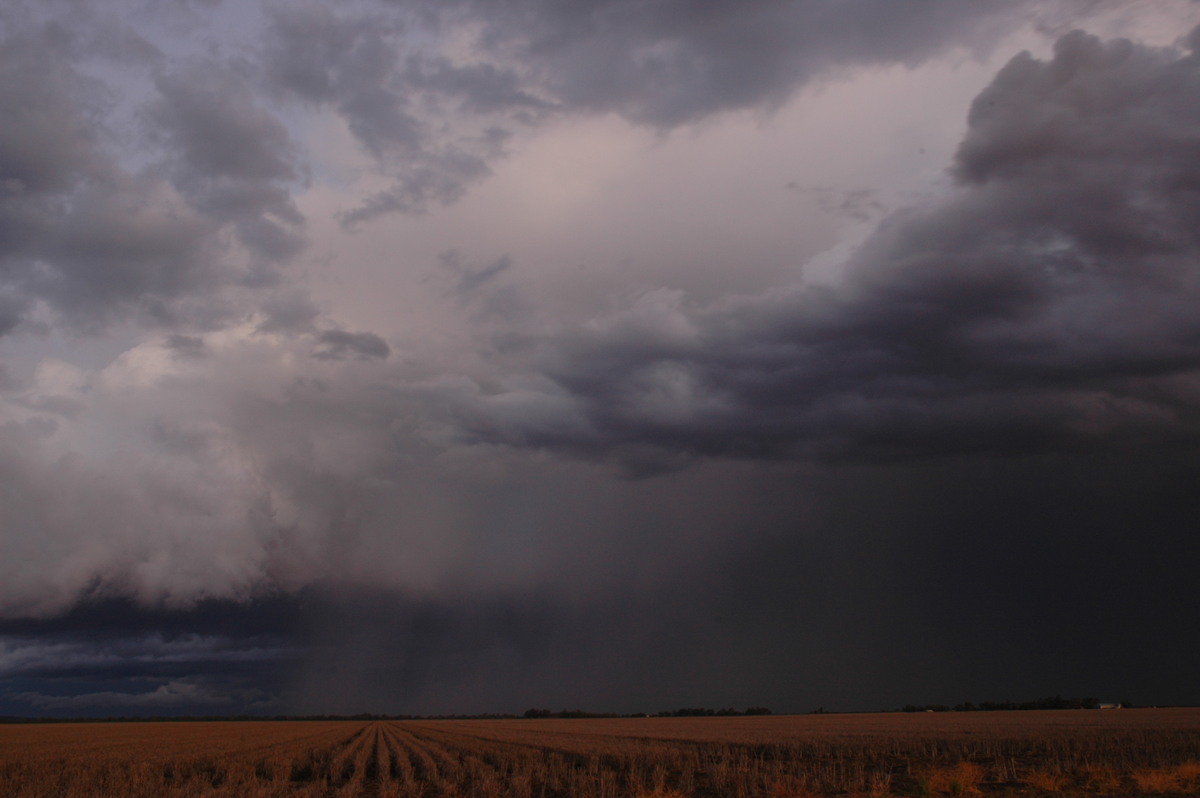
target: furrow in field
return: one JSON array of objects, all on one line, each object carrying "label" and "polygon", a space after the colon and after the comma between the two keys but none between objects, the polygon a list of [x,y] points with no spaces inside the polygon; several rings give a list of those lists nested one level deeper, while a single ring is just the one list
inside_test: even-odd
[{"label": "furrow in field", "polygon": [[343,770],[343,774],[345,778],[343,792],[349,794],[358,794],[364,792],[366,785],[376,781],[376,762],[379,742],[377,724],[369,725],[363,737],[362,743],[356,750],[353,758]]},{"label": "furrow in field", "polygon": [[383,741],[383,724],[371,724],[371,748],[366,751],[360,768],[361,784],[374,786],[378,786],[388,773],[388,748]]},{"label": "furrow in field", "polygon": [[371,738],[369,731],[369,726],[365,725],[340,748],[334,751],[331,759],[325,768],[318,768],[316,775],[318,780],[323,779],[334,785],[344,785],[352,780],[359,771],[358,763],[369,749]]},{"label": "furrow in field", "polygon": [[328,762],[335,756],[337,751],[349,744],[357,732],[359,726],[341,722],[336,727],[317,730],[313,733],[267,745],[258,746],[247,750],[240,760],[247,766],[253,768],[259,782],[273,783],[310,781],[314,777],[318,762]]},{"label": "furrow in field", "polygon": [[391,753],[385,736],[386,728],[385,724],[379,723],[376,725],[376,734],[374,756],[369,771],[371,780],[380,784],[392,782],[391,765]]},{"label": "furrow in field", "polygon": [[[1026,713],[1024,733],[1014,734],[1010,718],[971,717],[956,723],[975,723],[955,734],[940,731],[950,722],[936,717],[897,715],[884,719],[893,725],[889,737],[879,730],[880,718],[861,718],[861,734],[827,738],[781,733],[775,742],[764,741],[755,731],[742,740],[721,738],[720,719],[694,723],[704,734],[659,728],[656,719],[622,723],[629,736],[591,735],[586,721],[556,724],[521,722],[289,722],[269,724],[188,724],[0,725],[0,796],[19,798],[241,798],[468,798],[623,798],[676,795],[690,798],[800,794],[828,797],[850,795],[1169,795],[1200,794],[1200,711],[1129,710],[1125,727],[1082,714]],[[808,717],[775,721],[785,726],[825,723]]]},{"label": "furrow in field", "polygon": [[571,744],[555,738],[539,737],[533,740],[500,739],[495,736],[485,736],[472,730],[463,730],[457,727],[448,728],[422,724],[410,729],[418,736],[439,740],[444,744],[452,747],[470,750],[499,771],[511,771],[518,763],[522,769],[543,768],[549,763],[559,770],[566,768],[585,768],[600,753],[605,752],[606,748],[590,748],[580,745],[574,739]]},{"label": "furrow in field", "polygon": [[426,735],[414,732],[412,735],[414,744],[422,748],[435,763],[443,781],[454,782],[459,781],[462,769],[460,759],[456,754],[453,749]]},{"label": "furrow in field", "polygon": [[414,731],[415,737],[429,745],[431,753],[436,756],[440,754],[457,768],[459,781],[473,793],[484,795],[499,794],[506,783],[511,781],[515,774],[527,774],[533,761],[540,758],[540,752],[518,751],[498,752],[486,742],[472,737],[440,733],[429,730]]},{"label": "furrow in field", "polygon": [[[621,754],[643,741],[632,738],[621,739],[605,735],[594,735],[583,730],[547,731],[510,726],[497,728],[468,722],[439,725],[418,722],[408,725],[413,732],[423,736],[460,739],[469,738],[485,744],[498,746],[509,752],[554,752],[568,758],[582,760],[596,755]],[[663,740],[649,739],[643,742],[663,744]]]},{"label": "furrow in field", "polygon": [[429,754],[427,750],[418,743],[415,737],[406,730],[398,729],[397,734],[398,741],[404,749],[412,770],[414,781],[420,784],[434,785],[440,783],[441,777],[436,761]]},{"label": "furrow in field", "polygon": [[390,754],[390,778],[394,781],[405,784],[415,781],[414,771],[405,746],[400,737],[400,731],[395,724],[387,724],[384,728],[384,736],[386,747]]}]

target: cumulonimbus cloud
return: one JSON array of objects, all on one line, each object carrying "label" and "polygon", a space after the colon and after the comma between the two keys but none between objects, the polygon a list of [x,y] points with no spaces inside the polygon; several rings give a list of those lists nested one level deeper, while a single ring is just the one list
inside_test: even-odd
[{"label": "cumulonimbus cloud", "polygon": [[479,440],[613,458],[634,468],[672,467],[695,457],[891,459],[955,453],[1040,452],[1091,446],[1195,440],[1200,337],[1196,264],[1200,259],[1200,181],[1195,154],[1200,146],[1200,117],[1192,100],[1200,86],[1200,60],[1194,50],[1157,49],[1073,32],[1060,38],[1049,61],[1022,54],[1010,61],[976,100],[952,171],[958,183],[946,199],[887,217],[851,257],[836,285],[808,283],[759,295],[698,304],[676,289],[652,291],[627,308],[546,340],[513,390],[458,394],[459,421]]},{"label": "cumulonimbus cloud", "polygon": [[[231,312],[224,293],[251,286],[253,260],[287,262],[290,250],[265,246],[242,221],[259,217],[290,236],[304,226],[291,212],[288,184],[304,170],[256,81],[289,86],[294,98],[340,113],[361,145],[382,159],[406,157],[401,118],[360,115],[354,98],[384,91],[403,110],[397,74],[406,67],[367,28],[315,12],[317,65],[295,62],[300,33],[268,46],[269,66],[251,76],[207,63],[192,82],[166,69],[143,116],[160,141],[153,170],[123,168],[82,121],[81,72],[46,61],[15,39],[0,87],[0,102],[26,102],[34,111],[0,133],[0,165],[10,177],[4,279],[18,318],[39,301],[84,320],[141,308],[169,329],[161,339],[141,342],[109,365],[92,369],[46,360],[32,380],[10,386],[0,430],[0,473],[14,489],[4,494],[0,605],[5,614],[51,614],[84,597],[126,595],[181,607],[205,598],[239,600],[334,579],[382,582],[431,591],[445,582],[494,519],[458,495],[498,479],[480,452],[610,461],[633,474],[662,473],[702,459],[895,460],[947,454],[1035,452],[1194,439],[1197,397],[1195,149],[1200,129],[1194,110],[1196,54],[1068,34],[1048,61],[1018,55],[977,99],[954,169],[957,183],[946,200],[908,209],[885,220],[850,259],[839,281],[700,302],[678,289],[655,289],[609,314],[548,334],[496,313],[505,347],[482,348],[468,368],[420,359],[378,335],[330,321],[298,285],[288,282]],[[572,99],[578,112],[616,109],[648,124],[675,124],[702,114],[764,101],[815,72],[762,64],[784,76],[752,96],[732,91],[683,110],[649,114],[650,94],[603,101],[537,82],[537,68],[513,85],[500,73],[422,72],[428,91],[465,92],[462,80]],[[560,58],[554,24],[568,43],[585,35],[553,14],[517,45],[508,9],[484,20],[497,31],[485,43],[516,58]],[[703,14],[650,20],[680,40],[672,53],[690,64],[706,52],[719,64],[741,51],[735,40],[705,43]],[[506,257],[481,270],[457,269],[459,295],[483,292],[519,269]],[[597,36],[615,36],[623,17],[667,9],[612,3]],[[937,37],[915,36],[898,60],[929,51]],[[236,141],[260,156],[244,161],[214,145]],[[532,102],[518,92],[505,100],[507,112]],[[38,118],[57,135],[38,138]],[[295,23],[283,10],[272,24]]]}]

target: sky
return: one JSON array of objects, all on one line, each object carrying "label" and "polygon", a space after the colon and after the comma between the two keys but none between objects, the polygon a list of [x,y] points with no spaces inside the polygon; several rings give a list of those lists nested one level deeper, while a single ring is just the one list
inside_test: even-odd
[{"label": "sky", "polygon": [[0,716],[521,712],[530,707],[618,712],[758,706],[784,712],[1081,696],[1143,704],[1198,704],[1200,580],[1200,4],[1191,0],[745,0],[502,0],[286,2],[5,0],[0,9]]}]

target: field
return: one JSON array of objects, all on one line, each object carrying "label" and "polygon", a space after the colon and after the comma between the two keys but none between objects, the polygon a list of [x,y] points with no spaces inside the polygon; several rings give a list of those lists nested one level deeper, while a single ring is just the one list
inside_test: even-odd
[{"label": "field", "polygon": [[698,796],[1116,795],[1200,793],[1200,709],[1147,710],[889,714],[770,717],[368,722],[333,721],[23,724],[0,726],[0,795],[16,797],[159,796],[474,796],[636,798]]}]

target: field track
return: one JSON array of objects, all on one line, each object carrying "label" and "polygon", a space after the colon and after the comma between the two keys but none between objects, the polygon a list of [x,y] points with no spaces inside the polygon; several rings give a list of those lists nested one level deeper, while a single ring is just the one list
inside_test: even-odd
[{"label": "field track", "polygon": [[112,723],[0,725],[0,797],[29,798],[248,796],[412,796],[667,798],[723,796],[912,795],[1200,795],[1200,709],[1154,710],[848,715],[741,718],[364,722],[338,721]]}]

